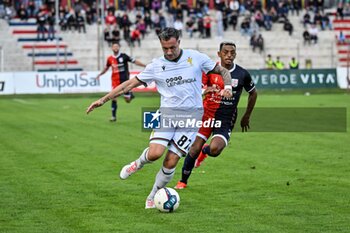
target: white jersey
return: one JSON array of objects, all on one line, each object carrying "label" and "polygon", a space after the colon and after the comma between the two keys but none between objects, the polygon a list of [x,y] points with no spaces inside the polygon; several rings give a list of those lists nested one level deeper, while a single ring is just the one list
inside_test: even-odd
[{"label": "white jersey", "polygon": [[210,59],[207,55],[194,50],[183,49],[180,59],[176,62],[165,59],[164,56],[153,60],[152,63],[148,64],[144,71],[137,75],[138,79],[148,85],[153,81],[155,82],[157,89],[161,96],[161,103],[160,107],[165,108],[202,108],[202,94],[201,90],[202,82],[202,72],[207,73],[215,68],[216,63]]}]

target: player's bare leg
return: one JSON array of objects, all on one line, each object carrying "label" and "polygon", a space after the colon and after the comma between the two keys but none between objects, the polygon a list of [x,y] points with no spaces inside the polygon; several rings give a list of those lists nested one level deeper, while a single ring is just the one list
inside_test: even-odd
[{"label": "player's bare leg", "polygon": [[209,146],[203,147],[202,152],[212,157],[216,157],[220,155],[223,150],[226,146],[227,144],[227,140],[221,135],[214,135],[212,138],[212,139]]},{"label": "player's bare leg", "polygon": [[125,165],[122,169],[120,173],[120,178],[122,179],[126,179],[133,174],[142,168],[145,164],[150,163],[156,160],[162,156],[166,148],[165,146],[155,143],[150,143],[148,148],[145,149],[142,153],[139,158],[129,164]]},{"label": "player's bare leg", "polygon": [[168,150],[168,151],[165,158],[163,162],[163,166],[162,167],[157,174],[155,180],[155,182],[151,191],[146,200],[146,203],[145,208],[147,209],[151,208],[155,208],[154,201],[154,199],[153,201],[155,195],[158,190],[164,187],[170,182],[174,175],[176,167],[181,155],[180,156],[176,153],[170,150]]}]

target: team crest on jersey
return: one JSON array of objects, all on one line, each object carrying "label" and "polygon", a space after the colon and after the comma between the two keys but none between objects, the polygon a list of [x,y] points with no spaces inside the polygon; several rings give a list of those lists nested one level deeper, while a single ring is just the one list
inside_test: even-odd
[{"label": "team crest on jersey", "polygon": [[123,58],[121,57],[117,60],[121,63],[123,62]]},{"label": "team crest on jersey", "polygon": [[192,58],[190,57],[188,57],[187,62],[192,66],[193,65],[192,60]]},{"label": "team crest on jersey", "polygon": [[239,82],[239,80],[237,79],[232,79],[232,85],[233,87],[237,87]]},{"label": "team crest on jersey", "polygon": [[163,72],[165,70],[165,66],[163,64],[162,68]]}]

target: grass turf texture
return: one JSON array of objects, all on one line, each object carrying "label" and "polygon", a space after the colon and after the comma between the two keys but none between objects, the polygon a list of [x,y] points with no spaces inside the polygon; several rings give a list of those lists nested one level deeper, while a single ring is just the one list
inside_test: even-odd
[{"label": "grass turf texture", "polygon": [[[86,117],[85,109],[96,96],[14,96],[0,97],[0,232],[189,232],[296,232],[350,232],[349,189],[350,142],[349,125],[346,133],[234,133],[230,144],[218,158],[208,158],[200,168],[194,170],[187,189],[178,191],[182,201],[176,213],[166,214],[144,209],[144,202],[153,184],[155,176],[161,165],[161,160],[147,166],[124,182],[118,178],[121,167],[136,158],[148,144],[149,133],[141,131],[141,106],[152,107],[160,104],[157,96],[139,96],[129,105],[119,98],[118,124],[108,122],[110,114],[110,103]],[[263,94],[258,97],[257,107],[347,107],[349,123],[350,95],[340,93],[305,96],[298,94]],[[182,159],[169,186],[173,187],[181,175]],[[244,107],[246,103],[246,94],[241,99],[240,107]],[[253,114],[251,126],[255,127]]]}]

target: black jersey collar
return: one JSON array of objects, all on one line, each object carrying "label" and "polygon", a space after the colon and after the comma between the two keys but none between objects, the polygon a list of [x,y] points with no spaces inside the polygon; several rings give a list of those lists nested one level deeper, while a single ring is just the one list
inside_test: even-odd
[{"label": "black jersey collar", "polygon": [[164,57],[167,61],[174,62],[175,62],[175,63],[179,61],[183,54],[183,50],[181,48],[180,54],[177,58],[173,60],[168,60],[164,55]]}]

